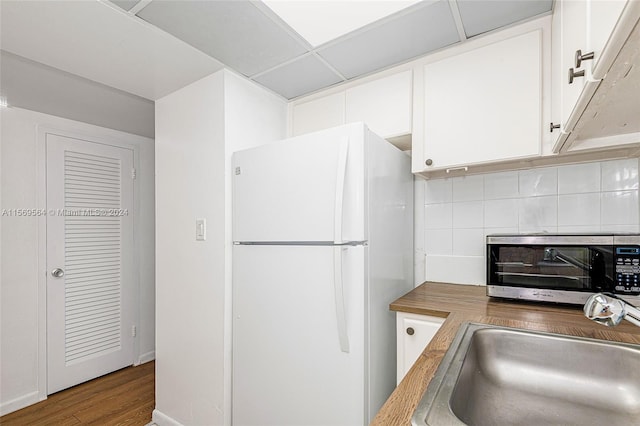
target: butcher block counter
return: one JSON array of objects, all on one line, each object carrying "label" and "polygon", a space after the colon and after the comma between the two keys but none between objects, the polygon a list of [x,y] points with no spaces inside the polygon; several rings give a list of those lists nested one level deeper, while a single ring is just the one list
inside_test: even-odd
[{"label": "butcher block counter", "polygon": [[390,304],[390,309],[394,311],[442,317],[446,319],[436,334],[401,382],[391,395],[373,420],[372,425],[386,426],[395,425],[410,425],[413,413],[444,355],[461,325],[466,322],[473,322],[578,336],[622,342],[640,344],[640,329],[626,321],[611,329],[584,318],[581,307],[570,307],[557,305],[519,302],[488,298],[485,294],[485,287],[430,282],[426,282]]}]

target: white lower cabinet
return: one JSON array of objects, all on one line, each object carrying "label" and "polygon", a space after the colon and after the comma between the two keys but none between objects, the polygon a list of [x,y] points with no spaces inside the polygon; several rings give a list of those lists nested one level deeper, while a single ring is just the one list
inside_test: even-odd
[{"label": "white lower cabinet", "polygon": [[440,317],[414,314],[401,312],[396,312],[397,336],[397,384],[401,381],[439,329],[445,319]]}]

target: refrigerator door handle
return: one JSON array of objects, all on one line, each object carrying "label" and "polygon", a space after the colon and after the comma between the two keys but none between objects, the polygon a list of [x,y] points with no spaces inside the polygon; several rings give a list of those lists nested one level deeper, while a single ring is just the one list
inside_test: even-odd
[{"label": "refrigerator door handle", "polygon": [[348,149],[348,138],[344,138],[339,145],[338,160],[337,164],[336,177],[335,205],[334,216],[334,242],[342,242],[342,238],[344,193],[346,176]]},{"label": "refrigerator door handle", "polygon": [[334,248],[334,292],[337,324],[340,347],[342,352],[349,353],[349,341],[347,332],[346,313],[344,300],[343,269],[342,251],[347,249],[343,247],[338,246]]}]

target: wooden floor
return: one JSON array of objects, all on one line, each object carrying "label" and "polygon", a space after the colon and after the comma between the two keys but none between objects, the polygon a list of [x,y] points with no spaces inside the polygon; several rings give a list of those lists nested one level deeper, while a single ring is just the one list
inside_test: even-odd
[{"label": "wooden floor", "polygon": [[149,362],[139,366],[126,368],[57,393],[49,395],[48,399],[18,411],[0,417],[0,426],[24,425],[142,425],[147,425],[151,420],[151,414],[155,405],[154,389],[155,385],[154,362]]}]

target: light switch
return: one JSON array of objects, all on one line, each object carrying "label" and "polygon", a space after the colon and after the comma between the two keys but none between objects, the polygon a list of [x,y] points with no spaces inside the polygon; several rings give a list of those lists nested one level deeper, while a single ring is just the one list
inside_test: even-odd
[{"label": "light switch", "polygon": [[200,218],[201,219],[196,219],[196,240],[199,241],[205,241],[206,239],[206,219]]}]

